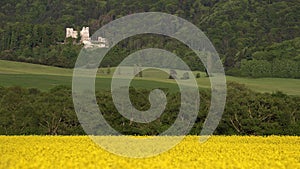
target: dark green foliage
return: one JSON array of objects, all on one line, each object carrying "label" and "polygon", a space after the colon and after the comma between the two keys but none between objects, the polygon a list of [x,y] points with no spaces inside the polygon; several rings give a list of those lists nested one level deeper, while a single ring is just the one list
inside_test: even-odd
[{"label": "dark green foliage", "polygon": [[[165,12],[179,16],[190,21],[204,31],[218,51],[228,73],[232,75],[245,75],[259,73],[250,76],[257,77],[267,76],[299,78],[299,44],[300,30],[299,26],[300,4],[298,0],[284,1],[275,0],[269,1],[244,0],[238,1],[200,0],[172,1],[151,1],[127,0],[123,1],[115,0],[103,1],[99,0],[79,1],[61,1],[53,0],[49,1],[1,0],[0,21],[0,58],[4,59],[58,66],[63,67],[73,67],[82,45],[73,45],[74,39],[65,39],[65,27],[72,27],[79,31],[82,26],[90,26],[91,35],[102,26],[111,21],[126,15],[139,12]],[[146,36],[142,35],[125,40],[112,49],[102,63],[102,67],[115,66],[122,61],[124,57],[139,49],[151,47],[163,48],[173,52],[184,60],[192,70],[198,70],[205,71],[203,67],[190,49],[177,41],[159,36]],[[243,59],[249,60],[253,59],[266,61],[270,63],[272,68],[267,71],[268,66],[262,69],[259,65],[258,70],[247,72],[241,65]],[[278,63],[272,63],[276,59],[287,63],[294,62],[290,70],[282,70]],[[296,64],[298,68],[298,72],[293,71]]]},{"label": "dark green foliage", "polygon": [[84,134],[74,112],[73,103],[71,99],[71,92],[69,88],[62,87],[58,87],[53,89],[49,92],[41,92],[36,89],[25,89],[17,87],[13,87],[9,88],[1,88],[1,110],[0,108],[1,115],[1,122],[0,133],[9,135],[22,134],[49,134],[54,135],[59,134],[63,135],[68,134]]},{"label": "dark green foliage", "polygon": [[231,70],[232,74],[251,77],[274,77],[289,78],[287,77],[294,78],[300,78],[300,54],[299,56],[300,48],[300,38],[296,38],[288,41],[284,41],[281,43],[276,43],[268,47],[262,51],[258,51],[253,54],[253,59],[249,60],[243,59],[241,62],[240,70]]},{"label": "dark green foliage", "polygon": [[242,60],[241,65],[241,74],[242,76],[253,77],[268,77],[272,75],[272,65],[268,61],[262,60]]},{"label": "dark green foliage", "polygon": [[239,72],[235,72],[236,74],[239,73],[239,75],[249,77],[268,77],[293,78],[299,78],[300,76],[300,63],[298,63],[294,61],[286,59],[274,59],[273,61],[259,60],[242,60],[241,64],[241,68]]},{"label": "dark green foliage", "polygon": [[[4,135],[35,134],[42,135],[46,134],[55,135],[85,134],[77,118],[73,105],[71,94],[71,88],[61,86],[52,89],[48,92],[42,92],[37,89],[26,89],[18,87],[14,87],[6,88],[0,87],[0,135]],[[226,106],[224,114],[215,134],[229,135],[233,134],[244,135],[269,135],[273,134],[288,135],[300,135],[300,98],[295,96],[289,96],[279,92],[268,94],[257,93],[250,90],[239,84],[231,83],[228,86],[228,94]],[[160,117],[152,122],[144,124],[135,122],[125,118],[117,111],[112,100],[111,93],[108,91],[96,91],[97,102],[104,117],[111,126],[118,131],[124,134],[156,135],[168,129],[174,122],[177,117],[180,107],[180,93],[169,93],[167,89],[162,89],[167,95],[167,101],[166,109]],[[208,90],[201,90],[200,109],[196,122],[189,134],[200,134],[201,129],[208,112],[210,103],[210,94]],[[130,88],[130,97],[131,101],[136,108],[142,111],[148,110],[150,106],[148,98],[149,90],[138,89]]]},{"label": "dark green foliage", "polygon": [[249,90],[242,86],[237,86],[235,83],[229,86],[226,109],[221,122],[218,129],[217,128],[217,133],[245,134],[262,135],[268,135],[275,134],[279,135],[283,134],[294,135],[299,135],[299,119],[300,111],[299,106],[296,106],[300,101],[299,97],[288,96],[280,92],[275,93],[271,94],[261,94],[255,93]]}]

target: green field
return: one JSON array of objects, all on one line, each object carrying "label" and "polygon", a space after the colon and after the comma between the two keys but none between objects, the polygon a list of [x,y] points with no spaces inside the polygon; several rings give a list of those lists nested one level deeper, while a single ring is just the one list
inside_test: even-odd
[{"label": "green field", "polygon": [[[53,87],[58,85],[62,85],[71,86],[72,82],[73,69],[68,69],[53,67],[40,65],[25,63],[6,61],[0,60],[0,86],[18,86],[30,88],[38,88],[42,90],[48,90]],[[237,82],[245,85],[251,89],[255,91],[262,92],[270,92],[281,91],[287,94],[294,95],[300,95],[300,79],[267,78],[259,78],[257,79],[226,76],[227,82]],[[178,88],[176,82],[167,78],[168,76],[167,74],[157,70],[150,70],[143,71],[143,78],[136,78],[132,83],[133,86],[139,88],[170,88],[170,90],[177,90]],[[105,67],[104,69],[98,71],[96,83],[96,89],[110,89],[110,79],[112,75],[107,75]],[[201,78],[197,79],[198,84],[200,88],[210,88],[209,78],[204,76],[204,72],[200,72],[201,74]],[[114,68],[110,69],[113,73]],[[196,74],[197,72],[193,72]]]}]

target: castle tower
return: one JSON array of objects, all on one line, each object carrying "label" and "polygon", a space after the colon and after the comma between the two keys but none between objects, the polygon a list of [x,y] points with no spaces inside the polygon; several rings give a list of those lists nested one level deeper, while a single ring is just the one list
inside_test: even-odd
[{"label": "castle tower", "polygon": [[73,30],[73,28],[66,28],[66,38],[69,38],[70,37],[75,39],[78,38],[78,32]]},{"label": "castle tower", "polygon": [[87,41],[90,41],[89,27],[83,27],[81,31],[80,30],[81,42]]}]

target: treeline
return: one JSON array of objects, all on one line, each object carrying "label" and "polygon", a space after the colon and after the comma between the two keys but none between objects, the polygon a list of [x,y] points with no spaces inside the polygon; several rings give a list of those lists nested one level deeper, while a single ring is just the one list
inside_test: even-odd
[{"label": "treeline", "polygon": [[291,78],[300,78],[300,63],[295,62],[295,61],[284,59],[275,59],[271,61],[261,60],[242,60],[241,65],[241,69],[235,72],[233,71],[235,70],[230,71],[235,75],[237,75],[249,77],[270,77]]},{"label": "treeline", "polygon": [[[287,63],[294,62],[299,65],[299,61],[300,13],[300,2],[296,0],[285,1],[277,0],[242,0],[238,1],[200,0],[180,0],[176,1],[164,0],[153,1],[149,0],[142,1],[136,0],[93,0],[85,1],[73,0],[69,1],[47,0],[39,0],[35,1],[29,0],[1,0],[0,5],[0,58],[4,59],[29,62],[64,67],[73,67],[81,46],[77,45],[71,45],[72,41],[66,44],[62,44],[65,40],[65,27],[72,27],[79,31],[82,26],[89,26],[92,33],[107,23],[123,16],[138,12],[148,12],[153,11],[170,13],[187,19],[204,31],[218,51],[228,73],[234,75],[258,77],[286,77],[299,78],[299,66],[293,70],[273,71],[274,66],[278,68],[277,61],[283,62],[281,69]],[[169,49],[179,56],[185,58],[194,70],[203,70],[203,66],[196,64],[195,59],[186,56],[193,55],[191,51],[181,45],[171,45],[163,38],[155,40],[150,36],[144,38],[138,36],[114,48],[103,66],[115,66],[127,55],[140,47],[157,47]],[[260,64],[269,63],[273,68],[261,73],[256,73],[256,67],[252,68],[254,63],[250,60],[259,60]],[[286,71],[290,73],[281,73]],[[273,63],[274,58],[276,63]]]},{"label": "treeline", "polygon": [[[60,86],[46,92],[42,92],[37,89],[27,89],[18,87],[0,88],[0,135],[27,135],[31,134],[40,135],[83,135],[85,134],[77,118],[73,105],[71,92],[70,88]],[[279,92],[271,94],[254,92],[246,88],[242,85],[231,83],[228,86],[228,94],[226,106],[222,119],[214,134],[231,135],[235,134],[240,135],[270,135],[274,134],[281,135],[300,135],[300,97],[294,96],[289,96]],[[123,134],[152,135],[156,135],[163,132],[171,126],[177,117],[180,107],[180,93],[169,93],[167,89],[163,89],[167,95],[168,102],[164,113],[157,119],[149,123],[137,123],[133,120],[124,118],[116,109],[109,91],[96,91],[97,102],[102,113],[108,123],[115,129]],[[189,134],[200,134],[201,129],[208,112],[210,104],[210,92],[207,90],[201,90],[200,109],[195,123]],[[148,97],[150,91],[130,88],[130,98],[136,108],[143,111],[150,108]],[[184,120],[184,115],[179,119]]]},{"label": "treeline", "polygon": [[[287,77],[296,78],[300,78],[300,38],[296,38],[292,40],[284,41],[281,43],[276,43],[266,48],[262,51],[258,51],[254,53],[252,59],[243,59],[240,64],[240,69],[232,69],[229,71],[227,71],[227,74],[231,74],[236,75],[250,77],[274,77],[289,78]],[[299,53],[296,55],[294,54]]]}]

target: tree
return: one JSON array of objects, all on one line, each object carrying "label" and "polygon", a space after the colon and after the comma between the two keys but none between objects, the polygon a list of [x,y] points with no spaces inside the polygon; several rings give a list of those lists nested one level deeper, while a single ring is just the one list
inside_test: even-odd
[{"label": "tree", "polygon": [[138,68],[139,74],[138,72],[139,76],[139,77],[143,77],[143,74],[141,65],[139,63]]},{"label": "tree", "polygon": [[170,70],[169,79],[177,79],[177,72],[175,70],[172,69]]},{"label": "tree", "polygon": [[183,75],[184,76],[180,79],[186,80],[190,78],[189,75],[188,71],[187,73],[186,71]]},{"label": "tree", "polygon": [[111,72],[110,65],[107,65],[107,72],[105,72],[109,75]]}]

